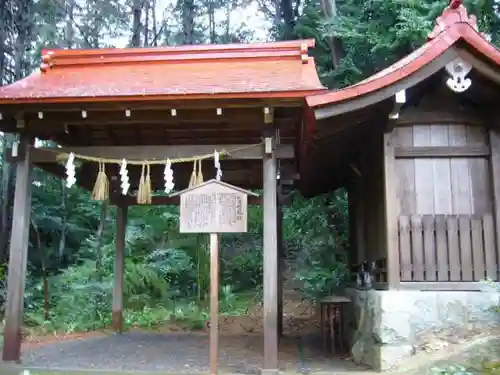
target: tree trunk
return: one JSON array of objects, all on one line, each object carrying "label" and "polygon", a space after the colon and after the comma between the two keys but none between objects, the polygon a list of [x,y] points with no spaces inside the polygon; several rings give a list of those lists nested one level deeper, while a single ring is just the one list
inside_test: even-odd
[{"label": "tree trunk", "polygon": [[[328,44],[329,44],[332,61],[333,68],[335,69],[339,64],[340,60],[341,50],[340,41],[333,38],[328,38]],[[337,13],[336,0],[321,0],[321,4],[323,11],[325,19],[331,19],[336,17]]]},{"label": "tree trunk", "polygon": [[280,27],[282,23],[281,6],[281,0],[275,0],[274,3],[274,15],[273,24],[274,28],[278,28]]},{"label": "tree trunk", "polygon": [[0,221],[0,261],[3,265],[7,260],[9,236],[10,232],[11,200],[13,193],[13,174],[12,165],[7,160],[7,150],[12,146],[15,136],[5,132],[3,139],[3,157],[2,180],[1,212]]},{"label": "tree trunk", "polygon": [[74,0],[66,0],[66,4],[65,8],[66,12],[66,23],[64,33],[65,38],[64,43],[64,44],[67,49],[71,49],[73,47],[74,43],[74,29],[73,25],[74,13]]},{"label": "tree trunk", "polygon": [[95,316],[98,321],[100,317],[100,310],[103,303],[102,293],[100,288],[102,284],[104,275],[103,262],[103,253],[102,249],[103,243],[103,237],[107,219],[108,213],[108,202],[104,200],[101,204],[100,213],[100,220],[98,228],[96,234],[95,249],[96,259],[96,280],[99,285],[95,300]]},{"label": "tree trunk", "polygon": [[67,192],[65,182],[64,180],[61,180],[61,212],[63,216],[62,218],[60,238],[58,249],[58,256],[61,260],[65,253],[66,242],[67,224],[67,213],[66,206]]},{"label": "tree trunk", "polygon": [[41,240],[40,233],[36,224],[33,217],[31,219],[31,225],[35,234],[36,241],[36,245],[39,251],[42,275],[44,295],[44,319],[45,321],[49,320],[49,310],[50,302],[49,304],[50,299],[48,277],[45,262],[44,248]]},{"label": "tree trunk", "polygon": [[207,10],[209,22],[209,39],[211,44],[215,44],[216,42],[216,35],[215,14],[215,7],[214,0],[208,0],[207,3]]},{"label": "tree trunk", "polygon": [[153,40],[152,45],[156,47],[157,45],[157,38],[158,40],[157,32],[157,28],[156,9],[156,0],[152,0],[152,18],[153,30],[152,28]]},{"label": "tree trunk", "polygon": [[103,269],[103,254],[102,250],[103,242],[103,237],[107,219],[108,213],[108,204],[105,200],[101,203],[100,214],[100,220],[98,228],[96,234],[95,251],[96,255],[96,267],[97,281],[102,282],[104,274]]},{"label": "tree trunk", "polygon": [[6,21],[7,15],[7,0],[0,0],[0,85],[4,84],[5,62],[5,52],[6,54],[5,48],[6,44],[5,42],[7,38],[7,19]]},{"label": "tree trunk", "polygon": [[26,38],[27,40],[25,20],[23,15],[19,15],[18,24],[17,26],[19,30],[15,40],[14,68],[14,77],[16,81],[22,78],[23,74],[23,63],[25,55],[26,49]]},{"label": "tree trunk", "polygon": [[230,43],[231,41],[231,19],[232,3],[231,1],[227,1],[226,8],[226,14],[225,41],[226,43]]},{"label": "tree trunk", "polygon": [[281,0],[281,12],[283,19],[283,36],[285,40],[289,40],[294,39],[294,31],[295,23],[293,7],[292,0]]},{"label": "tree trunk", "polygon": [[194,0],[184,0],[182,4],[182,18],[183,44],[188,45],[194,44],[194,27],[195,7]]},{"label": "tree trunk", "polygon": [[149,21],[150,5],[150,0],[145,0],[145,5],[144,9],[145,13],[144,35],[144,47],[150,46],[149,45]]},{"label": "tree trunk", "polygon": [[132,25],[132,32],[130,46],[133,47],[140,47],[141,26],[142,6],[142,0],[133,0],[132,11],[133,20]]}]

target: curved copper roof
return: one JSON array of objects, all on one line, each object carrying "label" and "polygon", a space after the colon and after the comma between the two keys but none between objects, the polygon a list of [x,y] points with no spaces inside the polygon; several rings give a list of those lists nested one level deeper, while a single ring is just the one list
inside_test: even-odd
[{"label": "curved copper roof", "polygon": [[325,93],[313,94],[306,97],[307,104],[313,108],[334,104],[375,92],[411,75],[443,54],[461,39],[495,64],[500,66],[500,51],[488,41],[477,30],[476,16],[469,16],[466,9],[462,4],[461,0],[452,0],[449,5],[437,19],[434,29],[429,35],[428,42],[403,59],[374,75],[354,85],[338,90]]},{"label": "curved copper roof", "polygon": [[47,50],[43,52],[40,70],[8,86],[0,87],[0,104],[27,103],[58,103],[76,101],[80,102],[126,100],[214,99],[219,98],[250,98],[303,97],[308,94],[325,91],[319,80],[313,58],[308,56],[308,48],[314,47],[314,40],[299,40],[275,43],[185,46],[156,48],[77,50]]}]

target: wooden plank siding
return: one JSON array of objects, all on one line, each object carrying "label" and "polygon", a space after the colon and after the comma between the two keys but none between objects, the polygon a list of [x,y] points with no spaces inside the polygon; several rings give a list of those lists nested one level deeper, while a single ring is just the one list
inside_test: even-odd
[{"label": "wooden plank siding", "polygon": [[[492,211],[490,182],[488,170],[489,152],[484,153],[488,146],[486,129],[479,127],[460,125],[415,125],[395,128],[397,136],[396,157],[396,168],[399,178],[398,196],[400,201],[402,215],[420,214],[424,215],[443,214],[480,214]],[[413,157],[408,157],[404,154],[409,147],[419,151],[420,147],[431,151],[433,147],[441,149],[442,157],[432,157],[432,152],[422,153]],[[455,156],[455,146],[461,146],[461,155],[467,155],[467,149],[470,148],[470,156]],[[449,157],[445,156],[446,148],[449,148]]]},{"label": "wooden plank siding", "polygon": [[490,163],[491,152],[487,128],[479,126],[454,124],[439,124],[437,125],[409,125],[396,127],[395,148],[397,183],[397,193],[399,204],[399,215],[397,219],[400,266],[400,277],[402,282],[473,282],[488,278],[499,280],[499,259],[497,247],[496,229],[498,225],[493,208]]},{"label": "wooden plank siding", "polygon": [[401,215],[399,219],[399,235],[400,267],[401,281],[480,281],[486,278],[496,279],[497,262],[495,258],[494,233],[492,229],[494,224],[492,215],[488,214],[481,217],[466,215],[414,215],[410,217]]}]

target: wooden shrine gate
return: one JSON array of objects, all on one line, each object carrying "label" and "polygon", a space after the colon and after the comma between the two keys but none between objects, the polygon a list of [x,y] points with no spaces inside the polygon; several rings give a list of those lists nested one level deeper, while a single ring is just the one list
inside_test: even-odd
[{"label": "wooden shrine gate", "polygon": [[[3,360],[16,361],[20,359],[23,301],[31,206],[32,168],[36,166],[94,192],[93,197],[108,200],[117,206],[117,226],[115,276],[113,295],[113,328],[121,333],[123,322],[123,299],[124,255],[127,207],[133,204],[178,204],[179,198],[152,194],[164,190],[188,188],[194,166],[198,177],[213,178],[219,175],[215,161],[221,155],[222,181],[246,189],[264,189],[263,198],[249,199],[250,204],[264,204],[264,318],[264,358],[263,371],[276,372],[278,368],[278,341],[282,313],[282,273],[280,229],[281,223],[278,196],[283,185],[293,186],[298,177],[298,162],[303,128],[304,96],[326,90],[319,81],[313,58],[308,55],[315,41],[304,40],[248,45],[214,45],[132,49],[78,50],[44,50],[40,71],[14,84],[0,88],[0,127],[2,131],[20,134],[20,142],[13,152],[12,161],[18,164],[9,266],[8,295],[4,336]],[[63,147],[36,148],[32,145],[34,138],[52,141]],[[79,161],[79,167],[72,166],[72,158]]]}]

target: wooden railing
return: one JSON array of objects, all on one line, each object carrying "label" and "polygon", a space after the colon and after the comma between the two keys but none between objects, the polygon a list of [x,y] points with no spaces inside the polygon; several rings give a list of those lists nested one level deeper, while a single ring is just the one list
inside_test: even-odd
[{"label": "wooden railing", "polygon": [[400,271],[401,281],[478,281],[488,278],[498,281],[498,254],[495,242],[495,232],[493,216],[490,214],[479,217],[466,215],[429,215],[399,216],[399,241]]}]

